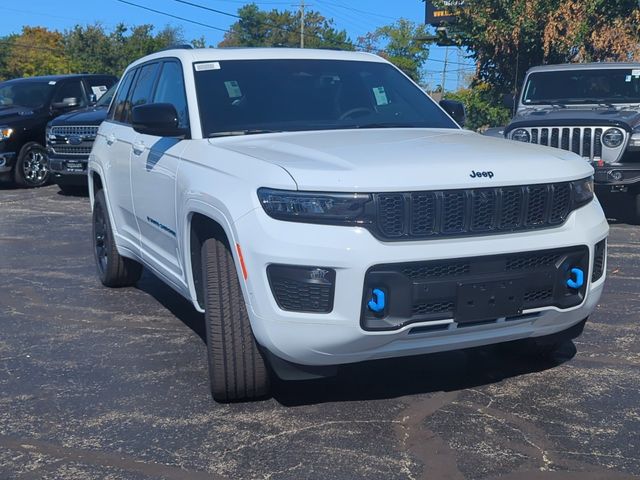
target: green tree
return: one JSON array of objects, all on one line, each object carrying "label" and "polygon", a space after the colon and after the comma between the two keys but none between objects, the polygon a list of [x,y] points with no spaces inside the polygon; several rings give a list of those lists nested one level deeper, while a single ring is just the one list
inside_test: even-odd
[{"label": "green tree", "polygon": [[10,41],[3,61],[4,65],[4,76],[8,78],[25,77],[53,74],[69,73],[71,67],[63,47],[63,35],[59,32],[49,30],[43,27],[34,27],[24,26],[20,35],[13,36]]},{"label": "green tree", "polygon": [[[260,10],[256,4],[250,4],[238,9],[239,19],[231,26],[218,46],[223,47],[300,47],[300,16],[298,12],[273,10],[269,11]],[[353,51],[354,47],[345,30],[337,30],[333,25],[333,21],[326,18],[316,11],[306,11],[304,19],[304,43],[307,48],[337,48]]]},{"label": "green tree", "polygon": [[[455,0],[459,21],[450,28],[450,35],[462,46],[467,48],[478,67],[477,79],[488,83],[492,90],[503,93],[514,91],[519,87],[528,68],[541,64],[581,61],[623,60],[640,59],[640,9],[637,0]],[[444,0],[434,0],[442,4]]]},{"label": "green tree", "polygon": [[381,27],[359,39],[364,49],[377,54],[392,62],[418,83],[422,80],[422,68],[429,55],[429,51],[422,39],[426,36],[427,32],[425,25],[415,23],[405,19],[401,19],[393,24]]},{"label": "green tree", "polygon": [[477,83],[473,87],[445,94],[447,99],[457,100],[461,102],[465,105],[466,113],[466,121],[465,128],[477,131],[482,131],[490,127],[505,125],[508,123],[511,117],[511,112],[506,108],[500,105],[492,94],[490,86],[485,83]]},{"label": "green tree", "polygon": [[181,29],[168,26],[154,34],[154,26],[149,24],[128,27],[123,24],[118,24],[112,33],[107,33],[102,25],[98,23],[92,25],[82,26],[78,25],[65,33],[64,40],[66,54],[72,61],[73,71],[93,73],[108,73],[120,76],[128,64],[141,57],[173,45],[184,43],[184,38]]}]

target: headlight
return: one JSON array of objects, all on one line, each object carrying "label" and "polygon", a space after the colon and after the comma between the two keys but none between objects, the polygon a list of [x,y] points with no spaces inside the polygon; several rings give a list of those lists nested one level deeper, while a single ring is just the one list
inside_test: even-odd
[{"label": "headlight", "polygon": [[9,139],[13,133],[15,131],[11,128],[7,127],[3,126],[4,127],[0,127],[0,141]]},{"label": "headlight", "polygon": [[511,135],[511,139],[517,141],[528,143],[529,143],[531,138],[529,133],[527,130],[523,129],[520,128],[513,131]]},{"label": "headlight", "polygon": [[613,148],[617,148],[623,143],[624,139],[624,133],[620,129],[614,128],[610,128],[603,133],[602,138],[602,142],[606,147]]},{"label": "headlight", "polygon": [[261,188],[257,192],[261,204],[267,214],[272,217],[280,220],[343,225],[355,225],[368,223],[367,206],[372,200],[371,195],[354,193],[322,193],[290,191]]},{"label": "headlight", "polygon": [[593,177],[588,177],[583,179],[571,182],[573,194],[573,198],[574,208],[577,208],[587,204],[593,200],[594,196],[594,186]]}]

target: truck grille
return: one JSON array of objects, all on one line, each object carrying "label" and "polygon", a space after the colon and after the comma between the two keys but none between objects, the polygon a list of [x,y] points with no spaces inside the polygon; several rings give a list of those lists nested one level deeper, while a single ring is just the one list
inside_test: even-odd
[{"label": "truck grille", "polygon": [[98,131],[99,126],[53,126],[50,130],[51,134],[58,136],[66,137],[71,136],[95,137]]},{"label": "truck grille", "polygon": [[389,240],[403,240],[474,234],[501,233],[543,228],[559,225],[565,221],[572,209],[572,194],[570,182],[525,186],[402,193],[375,194],[377,227],[376,235]]},{"label": "truck grille", "polygon": [[47,143],[53,157],[57,155],[67,157],[71,156],[76,157],[87,157],[89,155],[99,127],[97,126],[52,126],[48,132],[47,139]]}]

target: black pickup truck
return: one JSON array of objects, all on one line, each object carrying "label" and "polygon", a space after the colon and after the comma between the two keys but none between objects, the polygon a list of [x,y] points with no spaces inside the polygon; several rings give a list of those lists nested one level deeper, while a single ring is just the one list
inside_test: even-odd
[{"label": "black pickup truck", "polygon": [[74,111],[57,117],[50,121],[46,130],[46,144],[52,181],[58,185],[63,193],[77,193],[86,190],[87,182],[87,166],[88,158],[100,124],[105,118],[116,87],[115,84],[101,97],[95,105]]},{"label": "black pickup truck", "polygon": [[117,82],[117,77],[109,75],[76,74],[25,78],[11,80],[0,83],[0,178],[12,181],[21,186],[28,187],[42,186],[48,182],[50,176],[45,145],[45,127],[50,120],[59,115],[94,104],[105,91]]},{"label": "black pickup truck", "polygon": [[549,146],[575,152],[591,163],[595,170],[595,187],[597,195],[606,210],[613,216],[640,225],[640,63],[591,63],[581,64],[547,65],[530,69],[527,73],[514,118],[504,129],[504,136],[512,140]]}]

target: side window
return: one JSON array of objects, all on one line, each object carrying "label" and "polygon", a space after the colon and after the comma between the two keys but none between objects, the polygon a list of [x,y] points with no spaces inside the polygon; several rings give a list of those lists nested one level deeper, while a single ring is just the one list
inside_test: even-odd
[{"label": "side window", "polygon": [[81,80],[77,79],[78,80],[68,80],[59,86],[53,98],[52,103],[70,107],[83,107],[87,105]]},{"label": "side window", "polygon": [[115,121],[122,122],[124,118],[124,112],[128,110],[127,101],[128,94],[137,69],[133,69],[128,72],[121,81],[117,91],[115,99],[112,103],[108,114],[108,118]]},{"label": "side window", "polygon": [[153,103],[169,103],[174,105],[178,114],[179,126],[183,128],[188,127],[188,122],[187,103],[182,68],[178,62],[164,62],[154,97]]},{"label": "side window", "polygon": [[[137,106],[151,103],[154,84],[156,79],[159,65],[157,62],[152,64],[148,64],[140,68],[140,71],[136,78],[135,84],[133,88],[133,92],[130,96],[130,110]],[[130,121],[131,111],[127,112],[127,124]]]},{"label": "side window", "polygon": [[107,77],[86,77],[85,80],[85,84],[87,88],[87,94],[93,97],[94,102],[99,100],[107,91],[113,84],[113,80]]}]

